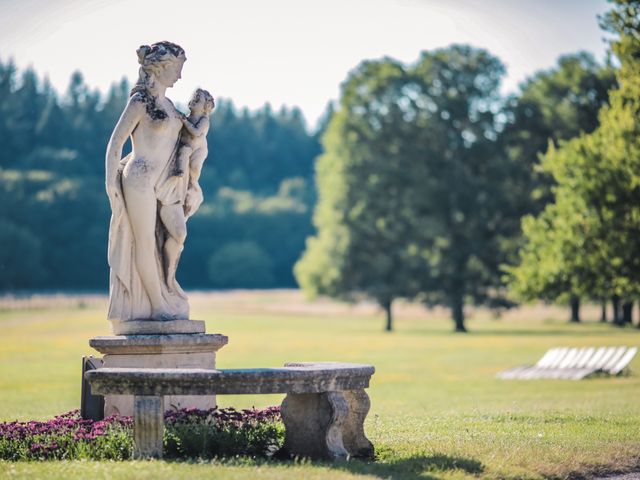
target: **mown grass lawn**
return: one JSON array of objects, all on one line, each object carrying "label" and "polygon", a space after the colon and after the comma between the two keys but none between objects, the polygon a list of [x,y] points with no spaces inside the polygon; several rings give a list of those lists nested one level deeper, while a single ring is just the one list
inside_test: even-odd
[{"label": "mown grass lawn", "polygon": [[[355,461],[335,465],[312,462],[255,462],[245,459],[229,459],[204,463],[140,462],[0,462],[0,478],[253,478],[408,478],[556,478],[587,476],[607,472],[640,470],[640,377],[596,378],[583,381],[503,381],[493,378],[496,372],[514,365],[533,362],[552,346],[639,345],[640,330],[632,328],[619,329],[592,321],[579,325],[567,324],[564,311],[529,308],[499,320],[477,311],[469,321],[470,334],[454,334],[444,311],[426,312],[411,307],[399,308],[395,333],[382,333],[382,316],[368,307],[349,308],[326,302],[306,305],[297,291],[193,295],[193,318],[206,319],[208,332],[228,334],[231,342],[219,352],[218,367],[280,366],[287,361],[338,360],[374,364],[377,370],[369,390],[373,405],[366,424],[367,434],[377,448],[378,460],[370,463]],[[0,312],[0,421],[46,418],[79,407],[80,357],[92,353],[87,342],[92,336],[109,334],[103,304],[82,308],[69,307]],[[219,396],[221,406],[247,407],[279,404],[282,396]],[[632,371],[640,373],[640,357],[631,364]]]}]

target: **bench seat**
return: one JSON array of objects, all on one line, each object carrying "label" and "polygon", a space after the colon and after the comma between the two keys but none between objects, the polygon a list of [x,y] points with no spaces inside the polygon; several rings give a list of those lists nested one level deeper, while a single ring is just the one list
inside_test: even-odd
[{"label": "bench seat", "polygon": [[164,427],[164,395],[257,394],[287,394],[282,404],[281,413],[286,428],[284,450],[293,456],[327,459],[342,459],[350,457],[372,457],[374,445],[365,437],[363,424],[370,407],[369,398],[365,391],[375,370],[373,366],[347,363],[327,362],[286,363],[282,368],[223,369],[217,370],[189,369],[103,368],[86,372],[85,377],[90,384],[93,394],[134,395],[134,457],[139,458],[160,458],[162,454],[162,438]]}]

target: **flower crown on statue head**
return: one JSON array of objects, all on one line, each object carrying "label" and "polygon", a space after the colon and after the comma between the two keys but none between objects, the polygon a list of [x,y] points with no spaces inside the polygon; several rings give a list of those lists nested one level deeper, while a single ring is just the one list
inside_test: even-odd
[{"label": "flower crown on statue head", "polygon": [[163,41],[148,45],[143,45],[138,48],[136,52],[138,56],[138,61],[141,66],[147,66],[168,61],[172,61],[175,59],[186,60],[184,49],[178,45],[167,41]]}]

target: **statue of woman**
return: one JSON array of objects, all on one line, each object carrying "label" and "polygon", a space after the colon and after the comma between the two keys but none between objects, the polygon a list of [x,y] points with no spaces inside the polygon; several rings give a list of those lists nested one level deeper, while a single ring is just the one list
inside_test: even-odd
[{"label": "statue of woman", "polygon": [[[175,208],[161,209],[168,203],[184,205],[185,199],[168,195],[168,191],[185,191],[169,184],[188,180],[174,175],[175,161],[184,117],[165,96],[165,91],[181,78],[181,70],[186,59],[184,51],[180,46],[169,42],[160,42],[149,46],[141,46],[137,51],[140,67],[138,81],[108,143],[106,155],[106,188],[112,210],[109,238],[108,259],[111,268],[110,281],[110,301],[108,317],[112,321],[189,319],[189,306],[186,296],[172,275],[167,275],[167,265],[171,263],[174,273],[186,234],[186,215]],[[132,144],[132,153],[121,159],[124,143],[130,136]]]}]

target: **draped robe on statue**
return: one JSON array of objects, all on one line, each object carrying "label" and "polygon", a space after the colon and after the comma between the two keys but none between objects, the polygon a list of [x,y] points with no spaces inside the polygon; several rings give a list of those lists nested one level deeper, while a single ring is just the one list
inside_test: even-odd
[{"label": "draped robe on statue", "polygon": [[[110,268],[110,297],[108,319],[114,321],[124,321],[151,318],[151,303],[137,268],[135,249],[135,239],[126,207],[122,186],[122,172],[124,167],[132,158],[132,153],[121,159],[117,180],[119,193],[113,205],[110,226],[108,252],[108,261]],[[176,148],[164,169],[155,187],[158,204],[156,215],[155,246],[155,265],[161,285],[161,293],[168,306],[168,315],[174,319],[189,319],[189,305],[186,295],[175,279],[169,285],[167,281],[163,246],[168,235],[159,214],[160,205],[184,204],[189,176],[177,177],[170,175],[175,160]]]}]

